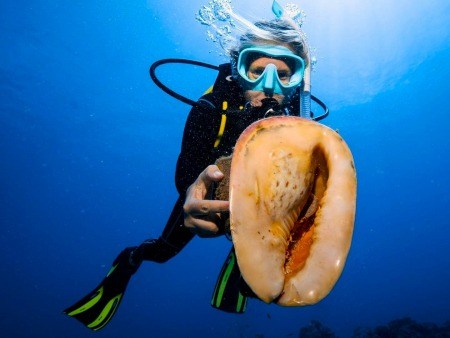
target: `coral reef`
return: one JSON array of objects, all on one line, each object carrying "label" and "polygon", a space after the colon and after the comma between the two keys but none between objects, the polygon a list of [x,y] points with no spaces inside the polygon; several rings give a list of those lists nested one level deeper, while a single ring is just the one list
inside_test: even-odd
[{"label": "coral reef", "polygon": [[300,332],[299,337],[304,338],[335,338],[337,337],[329,328],[324,325],[319,321],[313,320],[309,325],[300,329]]},{"label": "coral reef", "polygon": [[[367,328],[359,327],[355,329],[352,337],[355,338],[446,338],[450,337],[450,321],[448,321],[441,326],[433,323],[420,323],[408,317],[394,320],[385,325],[381,325],[374,328]],[[309,325],[300,329],[299,336],[301,338],[333,338],[338,337],[334,332],[319,321],[313,320]]]},{"label": "coral reef", "polygon": [[418,338],[427,337],[439,338],[450,337],[450,322],[446,322],[443,326],[439,326],[433,323],[419,323],[408,317],[405,318],[394,320],[385,325],[381,325],[371,329],[358,328],[354,331],[353,338],[360,338]]}]

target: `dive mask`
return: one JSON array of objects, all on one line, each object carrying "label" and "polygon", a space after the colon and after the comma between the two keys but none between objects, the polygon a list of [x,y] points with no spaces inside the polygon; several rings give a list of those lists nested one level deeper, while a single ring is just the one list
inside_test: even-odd
[{"label": "dive mask", "polygon": [[[305,61],[286,47],[280,46],[257,46],[246,48],[241,51],[238,58],[237,66],[237,70],[241,78],[241,83],[245,90],[252,90],[265,92],[271,94],[279,94],[287,96],[293,92],[302,82],[305,66]],[[266,56],[284,61],[287,63],[291,70],[291,75],[288,83],[283,83],[280,79],[278,71],[276,67],[273,63],[269,63],[259,77],[255,79],[249,79],[248,74],[250,64],[259,57]]]}]

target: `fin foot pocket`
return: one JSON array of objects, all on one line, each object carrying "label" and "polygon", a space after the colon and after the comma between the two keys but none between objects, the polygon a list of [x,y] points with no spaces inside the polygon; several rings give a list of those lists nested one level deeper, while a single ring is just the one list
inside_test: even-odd
[{"label": "fin foot pocket", "polygon": [[246,309],[247,299],[249,295],[245,292],[243,286],[245,283],[242,278],[236,259],[235,252],[233,247],[228,255],[222,268],[216,284],[211,303],[213,307],[226,312],[235,313],[244,313]]}]

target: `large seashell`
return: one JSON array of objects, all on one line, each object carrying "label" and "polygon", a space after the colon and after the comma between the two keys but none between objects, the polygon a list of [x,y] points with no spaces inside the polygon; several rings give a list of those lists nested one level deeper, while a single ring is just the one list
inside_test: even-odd
[{"label": "large seashell", "polygon": [[343,139],[333,130],[316,122],[297,117],[272,117],[252,123],[242,134],[236,144],[232,159],[230,179],[230,211],[231,233],[239,266],[244,279],[250,287],[261,300],[287,306],[298,306],[314,304],[324,298],[332,289],[342,272],[351,243],[356,205],[356,177],[352,154]]}]

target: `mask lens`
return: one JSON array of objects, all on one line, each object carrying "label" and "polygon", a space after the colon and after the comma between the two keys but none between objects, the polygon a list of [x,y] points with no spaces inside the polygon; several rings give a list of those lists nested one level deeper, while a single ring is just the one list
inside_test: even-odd
[{"label": "mask lens", "polygon": [[[245,89],[253,90],[266,91],[264,85],[267,81],[266,77],[271,77],[275,75],[276,80],[274,81],[273,92],[279,94],[286,94],[301,84],[303,78],[304,68],[304,60],[285,47],[279,46],[259,46],[245,49],[239,54],[237,69],[241,77]],[[262,57],[268,57],[282,61],[288,65],[289,69],[277,69],[273,64],[269,63],[265,67],[261,66],[251,67],[254,61]],[[272,67],[267,66],[272,65]]]}]

